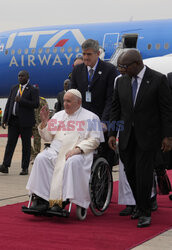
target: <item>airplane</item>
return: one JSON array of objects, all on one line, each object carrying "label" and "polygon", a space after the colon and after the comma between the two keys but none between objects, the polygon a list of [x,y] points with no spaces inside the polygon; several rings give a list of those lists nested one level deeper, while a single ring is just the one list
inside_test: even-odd
[{"label": "airplane", "polygon": [[172,72],[172,54],[170,54],[166,55],[152,58],[148,58],[143,60],[145,65],[146,65],[151,68],[162,73],[163,74],[167,75],[167,74]]},{"label": "airplane", "polygon": [[48,98],[52,98],[56,97],[58,92],[63,90],[63,83],[64,81],[72,70],[73,61],[77,56],[82,55],[81,45],[86,39],[91,38],[99,41],[102,53],[101,58],[114,64],[116,64],[118,55],[125,49],[134,48],[138,49],[141,53],[143,59],[148,58],[160,57],[172,53],[172,19],[165,20],[135,21],[126,22],[106,23],[71,25],[55,26],[32,28],[19,29],[0,33],[0,98],[8,97],[11,86],[17,83],[17,75],[20,70],[28,70],[32,84],[38,84],[40,89],[40,95]]}]

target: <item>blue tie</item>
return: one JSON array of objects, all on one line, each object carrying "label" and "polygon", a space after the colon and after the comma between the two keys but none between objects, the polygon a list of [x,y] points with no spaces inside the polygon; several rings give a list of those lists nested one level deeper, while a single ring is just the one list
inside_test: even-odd
[{"label": "blue tie", "polygon": [[93,77],[94,71],[92,68],[89,70],[89,82],[91,82]]},{"label": "blue tie", "polygon": [[138,87],[137,76],[136,76],[132,84],[132,94],[133,100],[133,104],[134,106],[136,96],[137,88]]}]

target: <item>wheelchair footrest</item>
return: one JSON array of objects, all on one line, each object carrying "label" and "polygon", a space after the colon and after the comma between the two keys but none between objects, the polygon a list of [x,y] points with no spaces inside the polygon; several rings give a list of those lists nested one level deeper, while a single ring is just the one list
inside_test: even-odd
[{"label": "wheelchair footrest", "polygon": [[25,207],[27,206],[22,206],[22,212],[27,213],[25,214],[38,215],[44,215],[45,211],[36,210],[36,209]]},{"label": "wheelchair footrest", "polygon": [[65,217],[69,217],[70,213],[71,212],[66,211],[68,210],[63,209],[60,211],[54,211],[48,210],[46,211],[46,215],[51,216]]}]

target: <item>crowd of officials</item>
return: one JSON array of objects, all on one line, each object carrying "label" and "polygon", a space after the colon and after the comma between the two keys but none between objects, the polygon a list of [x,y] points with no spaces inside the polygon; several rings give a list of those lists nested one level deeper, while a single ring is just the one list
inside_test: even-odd
[{"label": "crowd of officials", "polygon": [[[90,162],[94,149],[99,146],[102,156],[106,158],[112,168],[116,162],[117,140],[118,138],[119,161],[124,177],[120,177],[119,184],[123,189],[126,185],[127,192],[121,195],[126,207],[119,215],[131,215],[131,219],[138,219],[137,227],[148,227],[151,223],[151,212],[158,208],[156,197],[155,167],[160,165],[166,168],[170,168],[169,161],[163,164],[164,154],[172,149],[172,99],[167,77],[159,72],[155,71],[144,65],[141,55],[137,50],[131,49],[122,53],[118,59],[117,68],[113,65],[100,59],[100,47],[98,41],[89,38],[82,45],[82,56],[75,59],[72,71],[68,79],[64,80],[64,90],[58,94],[54,108],[56,113],[53,117],[56,121],[63,121],[65,126],[68,119],[85,119],[91,117],[101,121],[104,141],[101,134],[84,131],[77,141],[78,136],[70,133],[59,134],[58,132],[50,133],[47,129],[49,117],[48,105],[45,98],[39,96],[39,86],[30,84],[28,71],[19,71],[18,78],[19,83],[12,88],[9,96],[1,123],[4,129],[8,124],[8,139],[3,161],[0,167],[0,172],[8,174],[12,158],[19,135],[21,135],[22,145],[22,159],[20,175],[28,175],[29,162],[35,159],[32,171],[28,181],[27,188],[34,197],[32,209],[47,209],[50,205],[51,211],[59,211],[63,206],[65,201],[69,199],[87,209],[89,202],[89,198],[83,198],[87,188],[89,179],[85,172],[71,166],[86,162],[89,170],[91,166]],[[76,188],[76,184],[72,182],[71,176],[78,176],[79,171],[86,184],[72,195],[70,190]],[[48,182],[45,176],[41,171],[50,173],[47,187],[41,193],[42,185],[37,186],[37,176],[42,179],[42,183]],[[41,152],[41,137],[50,141],[50,150]],[[58,167],[58,171],[54,171],[54,165],[58,166],[59,158],[64,164],[64,168]],[[33,134],[35,144],[31,147],[31,138]],[[39,168],[40,163],[45,166],[45,170]],[[55,184],[54,178],[58,179],[58,185]],[[63,189],[63,181],[68,184]],[[65,158],[61,157],[61,149]],[[64,174],[64,179],[58,177]],[[63,191],[58,194],[57,189]],[[67,169],[72,169],[73,174]],[[66,145],[60,141],[66,141]]]}]

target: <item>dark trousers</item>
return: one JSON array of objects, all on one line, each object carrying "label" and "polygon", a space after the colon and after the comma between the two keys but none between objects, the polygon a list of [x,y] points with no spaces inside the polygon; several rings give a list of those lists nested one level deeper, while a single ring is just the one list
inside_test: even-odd
[{"label": "dark trousers", "polygon": [[19,126],[18,118],[14,116],[12,116],[9,122],[8,129],[8,139],[4,156],[3,164],[7,167],[10,167],[13,155],[18,139],[19,135],[21,135],[22,145],[22,163],[21,165],[22,169],[26,169],[29,167],[31,148],[31,141],[32,131],[32,127],[24,127],[24,128]]},{"label": "dark trousers", "polygon": [[143,212],[141,213],[146,216],[150,216],[151,212],[151,194],[153,183],[153,174],[155,162],[155,159],[156,151],[143,151],[139,146],[136,141],[134,133],[134,128],[131,133],[131,135],[127,148],[124,150],[120,150],[120,157],[124,165],[125,170],[127,178],[133,193],[134,197],[136,201],[136,204],[139,210]]}]

